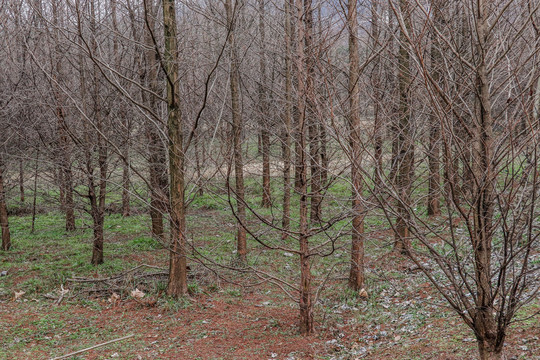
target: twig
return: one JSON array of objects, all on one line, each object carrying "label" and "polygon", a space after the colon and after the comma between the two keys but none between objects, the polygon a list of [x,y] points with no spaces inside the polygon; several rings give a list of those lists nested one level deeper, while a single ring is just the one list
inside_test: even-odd
[{"label": "twig", "polygon": [[66,291],[63,286],[63,283],[61,286],[60,295],[58,299],[56,300],[54,304],[58,307],[64,298],[64,295],[68,293],[70,291],[68,290]]},{"label": "twig", "polygon": [[65,359],[74,355],[75,355],[100,347],[116,342],[117,342],[130,338],[134,336],[134,334],[130,335],[103,343],[74,352],[58,357],[52,358],[49,360],[56,360]]}]

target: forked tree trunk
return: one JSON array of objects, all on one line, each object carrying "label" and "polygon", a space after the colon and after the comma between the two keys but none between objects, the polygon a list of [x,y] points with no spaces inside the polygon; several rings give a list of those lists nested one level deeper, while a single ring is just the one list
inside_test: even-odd
[{"label": "forked tree trunk", "polygon": [[495,346],[489,341],[481,340],[477,338],[478,342],[478,348],[479,352],[480,360],[499,360],[503,359],[502,346]]},{"label": "forked tree trunk", "polygon": [[180,91],[178,69],[178,50],[176,32],[175,0],[163,0],[163,10],[165,51],[164,56],[166,71],[167,90],[168,128],[169,146],[170,194],[171,216],[171,235],[169,280],[167,290],[168,295],[177,298],[187,294],[187,248],[184,194],[184,172],[183,125],[180,109]]},{"label": "forked tree trunk", "polygon": [[231,54],[230,85],[231,95],[232,119],[232,137],[235,175],[235,189],[237,205],[237,215],[239,220],[237,224],[237,251],[238,259],[242,262],[246,262],[247,252],[247,248],[246,231],[244,227],[246,219],[246,209],[244,201],[244,183],[243,168],[242,145],[242,132],[243,124],[240,103],[240,85],[239,62],[237,54],[235,35],[235,14],[238,10],[238,2],[235,0],[234,7],[231,0],[226,0],[225,4],[227,16],[227,23],[230,32],[228,40]]},{"label": "forked tree trunk", "polygon": [[5,166],[3,157],[0,153],[0,225],[2,233],[2,250],[6,251],[11,248],[11,241],[9,225],[8,220],[8,214],[6,202],[6,197],[3,180],[4,176]]},{"label": "forked tree trunk", "polygon": [[360,70],[358,37],[357,8],[357,0],[348,0],[348,7],[347,20],[349,31],[349,82],[348,86],[349,96],[349,131],[351,164],[352,202],[353,217],[352,224],[351,265],[348,286],[355,291],[361,290],[364,286],[364,222],[362,193],[363,183],[363,179],[361,165],[362,161],[361,126],[359,96],[360,96],[359,85]]},{"label": "forked tree trunk", "polygon": [[502,347],[504,342],[504,328],[500,329],[494,317],[495,313],[491,263],[492,259],[494,200],[494,189],[496,185],[497,176],[495,172],[493,160],[494,145],[493,140],[493,123],[490,92],[490,82],[487,67],[487,44],[488,34],[487,9],[488,0],[479,0],[475,9],[477,42],[476,47],[476,117],[473,122],[474,128],[473,156],[475,160],[473,171],[474,181],[472,198],[476,199],[473,208],[473,222],[474,232],[471,239],[474,251],[474,257],[475,281],[477,290],[476,309],[473,319],[474,330],[478,340],[480,356],[484,359],[500,359]]}]

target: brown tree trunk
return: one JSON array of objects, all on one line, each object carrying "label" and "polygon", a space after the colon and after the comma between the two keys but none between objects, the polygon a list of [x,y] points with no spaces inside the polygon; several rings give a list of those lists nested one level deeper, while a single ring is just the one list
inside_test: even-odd
[{"label": "brown tree trunk", "polygon": [[484,0],[479,0],[476,12],[476,33],[478,37],[476,47],[476,118],[473,122],[474,127],[473,154],[475,161],[475,165],[473,170],[474,182],[472,198],[476,199],[473,209],[473,215],[474,233],[472,239],[474,254],[475,281],[477,290],[476,309],[473,319],[474,330],[477,337],[480,355],[482,359],[499,359],[504,340],[504,334],[498,327],[493,315],[495,311],[494,307],[491,262],[493,235],[494,192],[496,178],[493,161],[493,123],[488,75],[486,63],[487,50],[488,26],[486,8],[488,3]]},{"label": "brown tree trunk", "polygon": [[[124,132],[124,139],[122,149],[122,155],[123,159],[122,166],[123,170],[122,179],[122,215],[125,217],[130,216],[130,152],[131,130],[131,120],[126,116],[126,112],[123,104],[120,104],[121,108],[119,112],[119,118],[122,123]],[[113,32],[118,34],[117,13],[117,0],[110,0],[112,25]],[[118,39],[115,35],[113,38],[113,56],[115,64],[119,70],[121,67],[121,61],[118,46]]]},{"label": "brown tree trunk", "polygon": [[37,200],[37,187],[39,168],[39,162],[40,148],[38,147],[36,151],[35,166],[33,188],[33,197],[32,212],[32,216],[31,233],[34,233],[35,227]]},{"label": "brown tree trunk", "polygon": [[169,144],[168,148],[169,154],[170,187],[171,223],[171,235],[169,281],[167,289],[167,295],[177,298],[187,294],[187,248],[184,193],[184,171],[183,124],[180,109],[180,92],[178,68],[178,50],[176,32],[175,0],[163,0],[163,13],[165,48],[164,58],[165,62],[167,87],[168,129]]},{"label": "brown tree trunk", "polygon": [[8,220],[8,214],[6,202],[6,197],[3,180],[5,168],[4,160],[2,155],[0,153],[0,225],[2,233],[2,250],[6,251],[11,248],[11,241],[9,225]]},{"label": "brown tree trunk", "polygon": [[397,172],[396,185],[399,196],[399,200],[397,206],[398,215],[395,227],[396,229],[394,251],[404,254],[409,253],[410,234],[408,222],[410,218],[409,211],[414,159],[414,143],[412,136],[409,102],[409,94],[411,82],[410,65],[410,57],[407,46],[408,41],[405,31],[410,31],[410,12],[408,0],[400,0],[399,4],[404,20],[405,29],[401,29],[400,38],[398,62],[399,60],[399,72],[398,76],[399,90],[399,117],[397,127],[398,132],[397,137]]},{"label": "brown tree trunk", "polygon": [[19,188],[20,198],[20,202],[23,203],[25,202],[24,181],[24,165],[22,157],[20,160],[19,158]]},{"label": "brown tree trunk", "polygon": [[305,109],[306,115],[306,122],[308,126],[308,132],[310,175],[310,206],[310,221],[317,222],[321,220],[321,182],[320,143],[320,137],[318,120],[316,114],[316,104],[314,84],[314,75],[315,69],[314,65],[313,22],[313,15],[312,0],[304,0],[304,11],[303,15],[304,25],[305,62],[306,66],[305,91],[307,105]]},{"label": "brown tree trunk", "polygon": [[232,136],[235,176],[235,189],[237,204],[237,215],[239,220],[237,226],[237,254],[240,261],[245,263],[247,254],[247,250],[246,231],[244,227],[246,219],[246,209],[244,201],[244,183],[243,168],[242,145],[242,130],[243,124],[240,103],[240,85],[239,62],[237,54],[235,35],[235,26],[236,20],[234,17],[237,10],[238,2],[235,0],[233,9],[232,0],[226,0],[225,4],[227,16],[227,23],[230,32],[228,40],[231,54],[230,87],[231,92],[232,122]]},{"label": "brown tree trunk", "polygon": [[195,142],[194,146],[196,169],[197,178],[196,183],[198,190],[198,195],[201,196],[204,194],[203,182],[203,178],[201,166],[200,151],[201,151],[200,146],[201,136],[197,133],[195,136]]},{"label": "brown tree trunk", "polygon": [[265,14],[265,0],[259,0],[259,22],[260,44],[260,60],[259,67],[261,80],[259,86],[259,100],[261,135],[262,154],[263,158],[262,169],[262,191],[262,207],[267,208],[271,206],[270,169],[270,134],[269,130],[270,126],[270,120],[268,110],[268,97],[266,89],[268,80],[266,71],[265,28],[264,22]]},{"label": "brown tree trunk", "polygon": [[363,179],[361,165],[362,161],[361,126],[359,97],[360,93],[359,84],[360,70],[358,37],[357,8],[357,0],[348,0],[348,7],[347,20],[349,31],[349,77],[348,81],[349,101],[349,131],[351,164],[352,202],[353,217],[352,224],[351,265],[348,284],[350,288],[356,291],[361,290],[364,286],[364,223],[362,191],[363,185]]},{"label": "brown tree trunk", "polygon": [[[62,65],[62,51],[60,44],[58,30],[55,30],[54,34],[56,42],[54,54],[55,58],[55,71],[54,76],[56,80],[53,84],[53,93],[55,98],[56,104],[57,129],[59,146],[59,168],[58,172],[60,191],[60,197],[61,209],[65,214],[65,226],[67,231],[75,231],[74,201],[73,196],[73,180],[71,156],[71,146],[64,107],[64,97],[57,84],[63,76]],[[57,1],[52,1],[53,17],[53,21],[56,29],[60,29],[60,17]]]},{"label": "brown tree trunk", "polygon": [[[163,214],[167,212],[169,200],[168,195],[168,189],[169,185],[166,161],[166,148],[160,136],[160,123],[149,121],[146,127],[146,135],[148,140],[150,197],[150,215],[151,219],[152,235],[161,242],[165,241],[163,221]],[[151,32],[155,32],[155,20],[156,8],[154,0],[147,0],[145,8],[147,28],[145,28],[144,41],[146,46],[145,55],[146,66],[142,75],[149,89],[155,94],[160,93],[157,70],[158,68],[156,51],[152,39]],[[145,103],[152,112],[159,115],[159,106],[154,95],[143,91],[142,96]]]},{"label": "brown tree trunk", "polygon": [[[440,127],[436,115],[431,113],[429,120],[429,138],[428,161],[429,174],[427,214],[430,216],[437,216],[441,214],[440,205]],[[437,44],[432,36],[431,53],[432,80],[438,83],[442,78],[441,69],[442,64],[441,53],[439,48],[440,44]],[[431,5],[433,10],[433,21],[436,27],[440,27],[444,26],[444,19],[441,12],[442,2],[433,0]]]},{"label": "brown tree trunk", "polygon": [[[382,170],[383,160],[382,162],[383,130],[384,132],[382,121],[383,119],[380,115],[380,109],[382,105],[383,90],[382,87],[381,60],[381,56],[376,56],[373,60],[373,69],[371,79],[373,90],[373,100],[374,136],[374,148],[375,174],[378,170]],[[379,40],[379,16],[377,10],[378,1],[373,1],[371,4],[371,22],[372,52],[378,51],[380,47]]]},{"label": "brown tree trunk", "polygon": [[[84,149],[86,160],[86,172],[88,188],[88,197],[90,204],[90,210],[93,221],[93,249],[92,253],[91,264],[98,265],[104,263],[104,223],[105,203],[107,179],[107,169],[108,165],[107,161],[108,153],[104,136],[104,126],[100,107],[99,96],[100,91],[99,72],[98,66],[94,63],[92,71],[92,90],[91,97],[93,102],[92,115],[93,126],[89,126],[84,120],[85,136],[85,144]],[[83,109],[86,110],[85,94],[86,82],[84,74],[84,62],[81,54],[80,60],[81,72],[81,96],[83,100]],[[96,27],[95,4],[90,2],[90,9],[91,13],[90,22],[90,32],[96,35]],[[97,137],[97,159],[98,175],[96,178],[92,149]],[[92,52],[96,53],[97,49],[97,43],[93,35],[90,45]]]},{"label": "brown tree trunk", "polygon": [[[122,214],[125,218],[131,215],[130,202],[130,157],[129,144],[126,144],[125,147],[123,156],[124,156],[125,161],[123,165],[122,188]],[[129,136],[126,142],[129,143]]]},{"label": "brown tree trunk", "polygon": [[298,39],[297,50],[297,66],[298,118],[297,129],[299,157],[299,169],[300,180],[299,229],[300,267],[301,272],[300,287],[300,330],[302,334],[308,335],[314,333],[313,308],[311,286],[311,277],[309,257],[309,251],[308,206],[307,177],[307,161],[306,120],[305,116],[306,112],[306,78],[310,76],[306,71],[305,54],[305,50],[303,45],[305,34],[305,23],[303,19],[305,7],[310,0],[296,0],[296,26]]},{"label": "brown tree trunk", "polygon": [[482,340],[478,340],[478,344],[479,354],[480,360],[500,360],[503,358],[502,353],[502,346],[497,347],[493,346],[493,344],[487,341]]},{"label": "brown tree trunk", "polygon": [[292,77],[292,35],[291,12],[294,5],[294,0],[284,0],[285,16],[285,44],[286,48],[285,65],[285,78],[286,105],[284,119],[283,150],[283,185],[284,189],[283,202],[282,229],[283,227],[282,239],[285,240],[288,236],[287,232],[290,227],[290,215],[291,159],[291,136],[293,116]]}]

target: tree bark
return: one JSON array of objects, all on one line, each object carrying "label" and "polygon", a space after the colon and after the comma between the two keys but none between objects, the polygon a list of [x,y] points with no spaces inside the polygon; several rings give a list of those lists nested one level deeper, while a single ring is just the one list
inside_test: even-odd
[{"label": "tree bark", "polygon": [[0,153],[0,225],[2,233],[2,250],[6,251],[11,248],[11,241],[9,225],[8,218],[8,214],[6,202],[6,197],[3,180],[4,176],[5,166],[3,157]]},{"label": "tree bark", "polygon": [[398,81],[399,87],[399,117],[397,127],[397,152],[396,165],[397,169],[396,180],[396,187],[399,194],[399,200],[397,206],[398,217],[394,228],[396,228],[394,250],[405,255],[409,252],[410,240],[409,222],[410,216],[408,212],[410,203],[414,158],[414,145],[409,104],[409,94],[411,82],[410,65],[410,56],[408,50],[408,40],[405,31],[410,31],[410,12],[408,0],[399,0],[400,8],[403,15],[404,23],[405,28],[401,28],[398,59],[399,65]]},{"label": "tree bark", "polygon": [[306,105],[305,111],[306,115],[306,123],[308,127],[309,160],[310,168],[310,222],[319,222],[321,219],[321,204],[322,200],[321,193],[321,169],[320,146],[320,138],[319,125],[316,112],[316,104],[314,82],[315,67],[313,35],[313,15],[312,0],[304,0],[304,11],[303,15],[304,25],[304,49],[305,55],[304,57],[306,69],[305,85]]},{"label": "tree bark", "polygon": [[[375,175],[378,170],[382,170],[383,163],[382,158],[383,136],[383,119],[380,115],[380,110],[382,103],[383,93],[381,76],[381,56],[376,56],[373,60],[373,69],[371,79],[373,90],[373,100],[374,136],[374,147]],[[380,46],[379,41],[380,32],[379,25],[379,16],[377,10],[378,1],[373,1],[371,4],[371,32],[372,52],[374,53],[379,50]]]},{"label": "tree bark", "polygon": [[168,147],[169,157],[170,183],[171,225],[171,235],[169,281],[167,289],[167,295],[177,298],[187,294],[187,252],[186,247],[187,243],[186,234],[184,191],[184,172],[183,123],[180,108],[180,92],[178,68],[178,50],[176,32],[175,0],[163,0],[163,12],[165,47],[164,58],[165,62],[167,87],[168,131],[169,143]]},{"label": "tree bark", "polygon": [[[150,212],[152,232],[153,237],[165,243],[163,220],[164,213],[168,211],[169,198],[169,193],[168,189],[169,185],[166,161],[166,148],[160,136],[161,126],[160,122],[156,121],[155,122],[149,121],[146,126],[146,134],[148,141],[149,165],[149,172]],[[146,66],[142,75],[149,89],[156,94],[160,93],[157,70],[158,70],[157,56],[151,35],[151,32],[155,31],[155,23],[154,19],[156,12],[155,2],[152,0],[147,0],[145,9],[147,26],[145,29],[144,40],[146,46],[145,55],[145,60]],[[158,104],[154,95],[143,90],[142,95],[143,100],[150,110],[156,114],[160,113]]]},{"label": "tree bark", "polygon": [[63,76],[62,63],[62,50],[60,46],[59,36],[58,32],[60,27],[60,16],[57,1],[52,1],[53,17],[53,22],[56,28],[54,35],[56,44],[54,53],[55,59],[55,69],[53,77],[57,80],[53,84],[53,92],[56,103],[57,130],[59,146],[59,165],[58,176],[59,180],[61,209],[65,214],[65,225],[66,231],[70,232],[75,230],[74,200],[73,197],[73,180],[71,154],[72,148],[68,134],[68,128],[64,106],[64,97],[60,89],[57,84]]},{"label": "tree bark", "polygon": [[[440,205],[440,127],[436,116],[432,113],[429,118],[429,138],[428,161],[429,174],[427,214],[430,216],[437,216],[441,214]],[[442,78],[441,68],[442,64],[441,53],[439,47],[441,45],[436,43],[434,36],[432,36],[431,53],[431,64],[433,81],[438,83]],[[441,29],[444,25],[444,19],[442,15],[441,8],[443,6],[442,1],[432,0],[433,18],[434,25]]]},{"label": "tree bark", "polygon": [[486,63],[487,51],[488,26],[486,10],[487,4],[485,0],[479,0],[476,9],[476,33],[478,37],[476,47],[476,118],[474,122],[474,136],[473,155],[476,161],[473,172],[475,178],[473,189],[473,198],[476,199],[473,208],[473,216],[474,232],[472,239],[474,252],[475,272],[475,279],[477,291],[476,308],[473,319],[474,329],[478,340],[480,356],[486,359],[499,359],[504,340],[504,334],[498,327],[493,315],[494,309],[491,260],[493,236],[494,190],[497,177],[494,172],[493,155],[493,123],[488,74]]},{"label": "tree bark", "polygon": [[23,203],[25,202],[24,180],[24,163],[22,158],[20,159],[19,160],[19,188],[20,198],[20,202]]},{"label": "tree bark", "polygon": [[311,286],[311,275],[309,257],[308,203],[307,178],[307,160],[308,152],[306,138],[306,78],[310,76],[306,71],[305,54],[305,50],[303,45],[305,34],[305,23],[302,19],[305,14],[305,7],[310,0],[296,0],[296,26],[298,39],[297,50],[297,65],[298,119],[297,128],[299,159],[298,166],[300,182],[300,188],[298,189],[300,194],[299,213],[299,239],[301,280],[300,278],[300,330],[302,334],[307,335],[314,333],[313,308]]},{"label": "tree bark", "polygon": [[286,48],[285,65],[285,93],[286,100],[284,120],[283,149],[283,189],[284,193],[283,198],[283,204],[282,227],[283,228],[282,239],[285,240],[288,236],[287,232],[290,227],[290,210],[291,172],[291,137],[293,117],[292,76],[292,35],[291,12],[294,5],[294,0],[284,0],[285,16],[285,44]]},{"label": "tree bark", "polygon": [[265,0],[259,0],[259,22],[260,44],[260,60],[259,67],[260,73],[259,94],[259,105],[260,117],[261,135],[262,155],[263,159],[262,168],[262,191],[262,207],[267,208],[271,206],[270,170],[270,120],[268,110],[268,95],[266,90],[268,78],[267,77],[266,64],[265,27],[264,23],[265,13]]},{"label": "tree bark", "polygon": [[[130,152],[131,130],[131,120],[126,116],[126,112],[123,104],[120,104],[119,117],[122,123],[124,132],[124,137],[122,149],[122,156],[124,160],[122,163],[122,216],[126,217],[130,215],[130,189],[129,191],[130,183]],[[118,34],[117,13],[117,0],[110,0],[112,25],[113,32]],[[118,47],[118,40],[117,36],[113,36],[113,56],[115,64],[119,70],[122,66]]]},{"label": "tree bark", "polygon": [[347,20],[349,31],[349,77],[348,81],[349,101],[350,106],[348,119],[349,123],[349,130],[351,169],[352,195],[352,209],[353,213],[352,228],[351,259],[351,264],[348,284],[350,288],[356,291],[361,290],[364,286],[364,221],[362,191],[363,186],[362,165],[361,123],[359,98],[360,94],[359,83],[360,71],[359,48],[358,41],[357,4],[357,0],[348,0],[348,7]]},{"label": "tree bark", "polygon": [[[86,150],[87,154],[87,172],[89,191],[88,195],[91,205],[91,213],[93,220],[93,231],[94,235],[93,252],[91,262],[94,266],[104,263],[104,226],[105,204],[107,181],[108,157],[108,152],[106,144],[106,140],[103,135],[105,131],[101,111],[99,97],[100,90],[99,71],[97,64],[93,64],[93,88],[92,92],[93,106],[93,121],[96,128],[97,146],[97,163],[99,174],[98,181],[96,185],[94,170],[94,164],[90,150]],[[91,16],[90,21],[90,30],[92,34],[96,34],[96,25],[95,6],[93,2],[90,5]],[[86,131],[86,142],[88,149],[95,142],[94,137]],[[93,54],[97,52],[97,43],[94,35],[92,36],[91,45]],[[82,85],[85,85],[83,80]]]},{"label": "tree bark", "polygon": [[237,205],[237,215],[239,220],[237,226],[237,254],[240,261],[245,263],[247,255],[247,248],[246,231],[244,227],[246,219],[246,209],[244,201],[244,184],[243,167],[242,144],[242,131],[243,123],[240,104],[240,85],[239,60],[237,54],[235,35],[236,20],[235,17],[239,5],[237,1],[235,0],[233,9],[232,0],[226,0],[225,4],[227,17],[227,25],[230,31],[228,41],[231,54],[230,84],[231,96],[232,118],[232,136],[235,176],[235,189]]},{"label": "tree bark", "polygon": [[34,233],[35,227],[37,200],[37,187],[39,168],[39,160],[40,150],[41,149],[37,148],[36,153],[34,174],[33,191],[32,217],[31,232],[32,233]]}]

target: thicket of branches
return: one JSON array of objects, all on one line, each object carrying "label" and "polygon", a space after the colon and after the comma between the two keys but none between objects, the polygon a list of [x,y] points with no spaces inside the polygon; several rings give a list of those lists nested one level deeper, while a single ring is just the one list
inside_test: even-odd
[{"label": "thicket of branches", "polygon": [[[241,0],[99,0],[11,0],[0,2],[0,121],[2,126],[0,160],[0,216],[3,251],[11,247],[6,194],[18,188],[19,204],[29,203],[24,187],[39,182],[54,190],[49,203],[65,215],[66,231],[75,231],[75,219],[89,213],[94,236],[91,262],[97,266],[106,260],[105,215],[112,210],[128,216],[135,211],[149,212],[151,233],[170,251],[168,294],[175,297],[187,295],[187,255],[213,269],[228,268],[253,275],[260,282],[274,283],[299,303],[302,333],[314,332],[313,310],[326,279],[312,276],[313,263],[347,246],[350,256],[348,287],[367,297],[364,270],[365,217],[375,211],[384,215],[394,232],[394,250],[414,262],[474,332],[482,359],[500,358],[506,333],[518,310],[537,296],[539,218],[540,2],[536,0],[461,1]],[[207,194],[228,204],[236,223],[236,262],[223,265],[193,245],[186,216],[190,203]],[[254,244],[296,255],[299,273],[296,285],[251,261],[249,251]],[[255,204],[245,194],[253,183],[261,194],[261,204]],[[112,193],[122,194],[114,206],[105,201]]]}]

